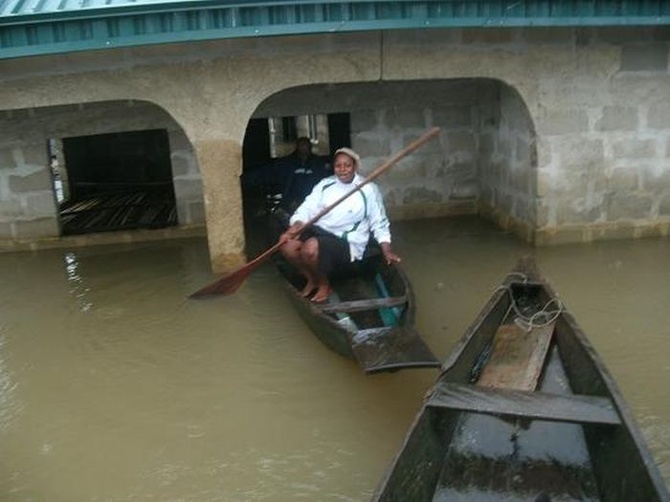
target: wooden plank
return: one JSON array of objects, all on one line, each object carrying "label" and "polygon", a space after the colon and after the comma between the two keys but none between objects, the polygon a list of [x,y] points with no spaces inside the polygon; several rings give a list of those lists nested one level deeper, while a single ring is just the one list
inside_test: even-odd
[{"label": "wooden plank", "polygon": [[603,397],[579,395],[565,395],[507,389],[496,389],[478,386],[440,382],[426,402],[428,406],[441,407],[470,412],[561,422],[580,423],[621,424],[620,417],[611,399]]},{"label": "wooden plank", "polygon": [[377,298],[351,301],[332,303],[327,303],[322,305],[318,305],[322,312],[326,313],[345,312],[352,312],[370,310],[374,310],[383,307],[391,307],[401,305],[407,303],[407,297],[403,295],[399,297]]},{"label": "wooden plank", "polygon": [[494,336],[491,355],[488,362],[483,369],[477,385],[498,388],[506,388],[530,391],[536,388],[550,344],[555,322],[543,327],[537,327],[527,331],[514,323],[500,326]]}]

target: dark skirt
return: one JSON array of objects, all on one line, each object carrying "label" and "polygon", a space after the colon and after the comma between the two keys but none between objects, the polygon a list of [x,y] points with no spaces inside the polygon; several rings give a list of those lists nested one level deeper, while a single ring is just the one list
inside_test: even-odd
[{"label": "dark skirt", "polygon": [[315,225],[311,225],[300,234],[299,239],[303,242],[310,238],[316,238],[318,242],[318,262],[319,270],[329,276],[333,271],[350,263],[351,259],[349,243],[344,239],[339,237]]}]

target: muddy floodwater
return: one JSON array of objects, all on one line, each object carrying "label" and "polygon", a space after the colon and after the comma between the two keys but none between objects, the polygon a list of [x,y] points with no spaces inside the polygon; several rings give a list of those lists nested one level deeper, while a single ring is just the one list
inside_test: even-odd
[{"label": "muddy floodwater", "polygon": [[[352,362],[329,351],[309,331],[284,297],[278,275],[269,264],[254,272],[235,295],[195,301],[186,297],[212,280],[204,238],[153,243],[0,254],[0,500],[66,502],[91,501],[367,501],[399,446],[437,372],[431,368],[367,376]],[[394,245],[415,288],[417,300],[417,329],[436,355],[443,360],[520,255],[531,254],[602,357],[632,409],[666,480],[670,480],[670,239],[623,241],[534,249],[479,219],[457,218],[394,223]]]}]

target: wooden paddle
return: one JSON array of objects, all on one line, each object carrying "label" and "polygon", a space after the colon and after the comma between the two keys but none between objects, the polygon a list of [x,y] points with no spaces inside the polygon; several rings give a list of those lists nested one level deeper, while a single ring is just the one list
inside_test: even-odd
[{"label": "wooden paddle", "polygon": [[[234,293],[241,285],[249,274],[262,264],[282,246],[284,242],[278,242],[257,257],[236,271],[215,281],[192,294],[188,297],[195,299],[216,295],[228,295]],[[364,181],[330,205],[323,209],[311,219],[297,232],[296,236],[353,194],[359,191],[364,186],[373,181],[406,156],[417,149],[430,140],[437,136],[440,131],[439,127],[433,127],[407,146],[387,160],[366,177]]]}]

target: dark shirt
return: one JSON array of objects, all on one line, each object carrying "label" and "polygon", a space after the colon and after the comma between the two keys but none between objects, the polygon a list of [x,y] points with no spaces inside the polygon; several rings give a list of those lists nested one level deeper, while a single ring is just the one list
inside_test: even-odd
[{"label": "dark shirt", "polygon": [[299,160],[297,153],[279,158],[270,164],[258,167],[244,173],[242,180],[242,186],[246,189],[260,189],[266,194],[282,194],[281,206],[291,212],[298,206],[311,191],[314,185],[323,178],[333,173],[328,157],[324,157],[312,155],[304,161]]},{"label": "dark shirt", "polygon": [[332,169],[325,159],[327,158],[312,155],[303,162],[295,155],[289,155],[282,163],[282,169],[286,174],[286,181],[282,194],[282,199],[281,206],[291,211],[298,207],[311,191],[314,186],[323,178],[332,174]]}]

